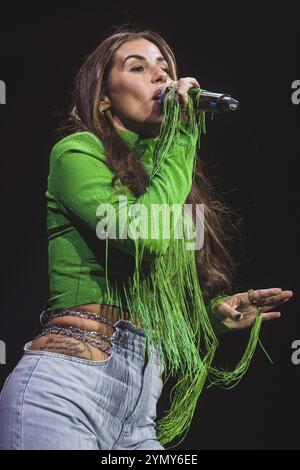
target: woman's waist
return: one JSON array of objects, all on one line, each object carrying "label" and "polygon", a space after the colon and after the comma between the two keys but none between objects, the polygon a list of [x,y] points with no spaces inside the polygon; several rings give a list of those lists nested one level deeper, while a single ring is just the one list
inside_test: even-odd
[{"label": "woman's waist", "polygon": [[114,325],[120,319],[128,320],[143,329],[143,325],[125,309],[116,306],[105,304],[83,304],[62,310],[51,316],[51,310],[44,311],[41,317],[41,323],[44,327],[42,333],[35,338],[31,344],[30,349],[41,349],[47,351],[54,351],[72,355],[78,355],[81,357],[94,360],[103,360],[107,358],[107,354],[111,346],[109,339],[113,334],[115,330]]}]

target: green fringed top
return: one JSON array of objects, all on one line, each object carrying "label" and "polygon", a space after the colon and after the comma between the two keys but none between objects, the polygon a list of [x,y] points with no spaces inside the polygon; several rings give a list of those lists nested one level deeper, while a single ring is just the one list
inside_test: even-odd
[{"label": "green fringed top", "polygon": [[[160,134],[157,138],[142,138],[133,131],[118,130],[119,135],[135,153],[150,176],[149,185],[143,195],[136,197],[117,179],[114,189],[111,185],[113,174],[107,165],[104,147],[100,139],[90,132],[80,132],[69,135],[55,144],[51,152],[47,191],[50,295],[46,306],[54,312],[69,307],[86,303],[109,303],[127,307],[131,315],[143,324],[147,338],[147,355],[153,343],[158,348],[160,359],[164,367],[163,376],[164,383],[171,375],[179,377],[170,395],[171,407],[157,423],[157,437],[163,446],[178,436],[186,437],[199,397],[208,376],[211,383],[221,385],[236,384],[246,371],[257,343],[261,320],[258,315],[250,333],[250,339],[243,357],[233,371],[219,370],[211,365],[218,343],[217,336],[230,330],[212,317],[212,305],[227,296],[217,296],[205,305],[197,275],[193,245],[195,224],[187,211],[183,210],[186,199],[191,189],[194,175],[197,144],[200,145],[200,133],[205,130],[204,112],[196,116],[190,96],[187,122],[181,118],[180,109],[172,87],[163,103],[163,121]],[[162,212],[151,212],[159,206]],[[197,89],[198,98],[202,90]]]}]

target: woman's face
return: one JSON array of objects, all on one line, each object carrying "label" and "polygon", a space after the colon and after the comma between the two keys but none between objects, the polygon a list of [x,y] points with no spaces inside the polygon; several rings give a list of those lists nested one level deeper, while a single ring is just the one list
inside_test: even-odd
[{"label": "woman's face", "polygon": [[154,43],[142,38],[137,40],[131,40],[124,43],[118,48],[115,54],[113,65],[108,75],[107,87],[108,95],[111,105],[110,109],[113,119],[113,124],[116,128],[135,131],[140,135],[146,137],[154,137],[159,134],[162,118],[162,106],[159,101],[153,99],[154,93],[173,82],[168,72],[168,64],[158,48]]}]

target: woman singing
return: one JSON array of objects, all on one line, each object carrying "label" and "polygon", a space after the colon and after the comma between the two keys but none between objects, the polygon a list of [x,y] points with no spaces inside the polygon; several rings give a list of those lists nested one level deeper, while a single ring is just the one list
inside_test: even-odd
[{"label": "woman singing", "polygon": [[[276,307],[293,296],[293,292],[274,287],[230,295],[235,267],[225,242],[232,225],[229,211],[213,190],[198,153],[201,130],[205,130],[204,112],[197,111],[188,92],[192,89],[200,96],[200,83],[193,77],[178,78],[174,54],[163,38],[156,31],[121,28],[104,40],[86,59],[76,75],[68,120],[63,127],[64,133],[51,149],[47,196],[47,211],[50,296],[41,316],[41,332],[24,346],[23,356],[6,380],[0,397],[0,449],[112,449],[117,450],[166,449],[165,445],[179,435],[183,440],[188,430],[206,379],[215,384],[237,383],[245,372],[256,347],[262,320],[271,320],[280,316]],[[212,363],[220,334],[250,327],[250,338],[244,354],[233,371],[219,370]],[[156,424],[156,407],[164,382],[176,373],[178,378],[170,396],[170,407]]]}]

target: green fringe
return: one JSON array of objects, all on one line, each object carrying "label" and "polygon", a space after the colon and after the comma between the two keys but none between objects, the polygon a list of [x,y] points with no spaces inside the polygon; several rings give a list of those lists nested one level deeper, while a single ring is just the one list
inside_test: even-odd
[{"label": "green fringe", "polygon": [[[107,285],[111,301],[121,306],[125,303],[132,317],[144,325],[147,342],[146,352],[149,361],[152,345],[158,348],[160,362],[164,367],[162,377],[164,384],[171,376],[178,375],[178,380],[170,395],[171,407],[156,424],[157,438],[162,445],[172,441],[175,437],[182,436],[181,441],[165,449],[171,449],[183,441],[190,426],[196,408],[197,402],[207,378],[214,384],[227,386],[232,382],[237,383],[246,372],[257,344],[261,323],[261,315],[257,316],[250,333],[250,338],[244,355],[234,370],[230,371],[215,368],[211,364],[219,343],[216,335],[218,327],[211,314],[211,308],[214,299],[206,306],[203,299],[197,273],[194,250],[187,250],[185,237],[177,238],[171,236],[170,243],[166,255],[156,258],[150,265],[151,269],[145,273],[143,269],[143,239],[135,240],[135,271],[133,277],[128,279],[122,286],[122,294],[120,288],[113,289],[111,284],[107,280]],[[158,170],[170,147],[174,136],[180,130],[186,132],[191,138],[186,150],[186,158],[195,158],[197,145],[200,141],[201,132],[205,132],[205,114],[202,110],[196,119],[193,103],[190,95],[188,109],[189,120],[186,124],[181,117],[180,105],[175,98],[175,86],[168,93],[163,105],[163,121],[160,135],[154,150],[154,170],[151,179]],[[191,234],[194,227],[191,219],[183,210],[183,226]],[[193,89],[198,100],[203,90]],[[174,234],[174,226],[170,232]]]},{"label": "green fringe", "polygon": [[220,301],[224,300],[230,297],[229,295],[218,295],[220,296],[216,296],[207,303],[206,308],[213,328],[217,335],[219,335],[232,331],[231,329],[219,321],[214,317],[212,312],[213,310],[214,305]]}]

